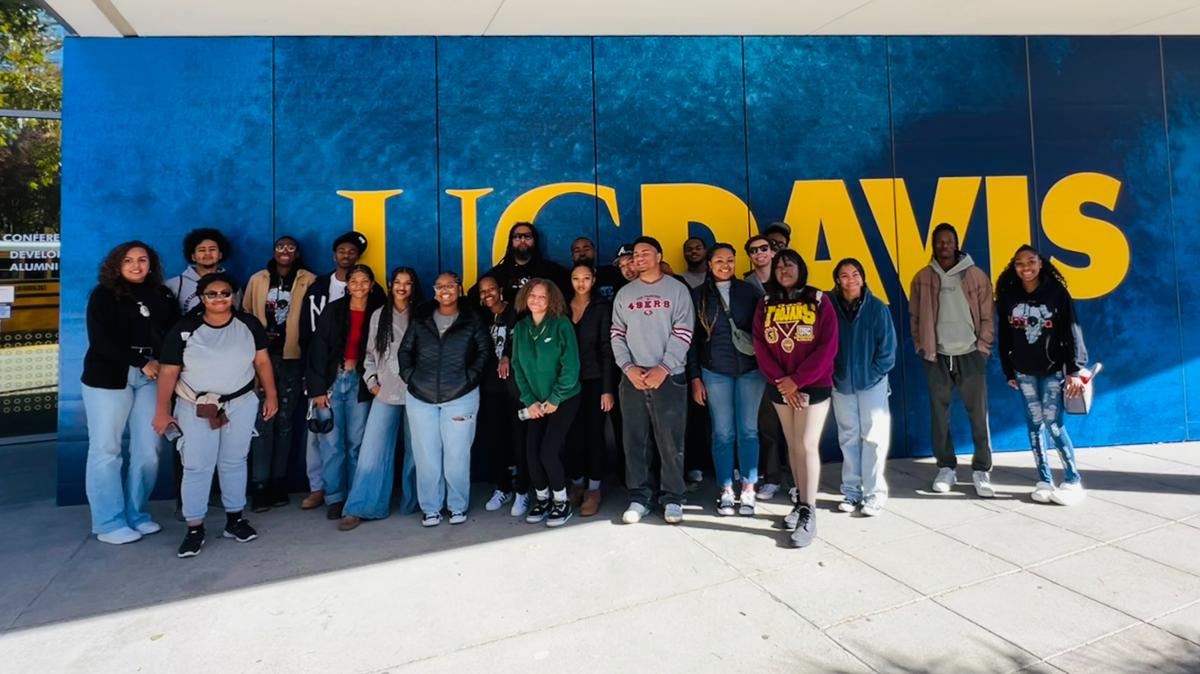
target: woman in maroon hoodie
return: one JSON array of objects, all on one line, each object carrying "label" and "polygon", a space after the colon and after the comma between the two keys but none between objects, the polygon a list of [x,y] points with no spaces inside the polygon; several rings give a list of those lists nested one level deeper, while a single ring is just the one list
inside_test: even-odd
[{"label": "woman in maroon hoodie", "polygon": [[830,405],[834,364],[838,343],[838,331],[835,310],[828,296],[807,284],[807,267],[800,254],[785,248],[774,257],[765,297],[757,307],[753,324],[753,339],[756,356],[784,431],[796,490],[793,494],[794,509],[784,518],[785,528],[791,532],[791,544],[796,547],[808,546],[815,536],[815,507],[820,469],[819,440]]}]

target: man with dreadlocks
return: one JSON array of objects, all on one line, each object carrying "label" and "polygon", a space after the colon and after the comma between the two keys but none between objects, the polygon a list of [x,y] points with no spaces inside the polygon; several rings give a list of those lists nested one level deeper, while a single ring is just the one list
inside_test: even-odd
[{"label": "man with dreadlocks", "polygon": [[[999,318],[999,359],[1009,386],[1020,391],[1025,402],[1025,417],[1039,477],[1031,497],[1038,502],[1071,505],[1083,499],[1084,493],[1072,443],[1062,422],[1063,394],[1072,397],[1082,394],[1083,384],[1078,372],[1086,365],[1086,353],[1078,348],[1073,328],[1075,317],[1072,300],[1062,276],[1052,263],[1044,260],[1030,245],[1022,245],[997,280],[996,301]],[[1061,457],[1064,470],[1063,482],[1055,488],[1047,457],[1043,429],[1048,432]]]},{"label": "man with dreadlocks", "polygon": [[[570,287],[569,274],[565,268],[543,257],[540,248],[540,236],[534,225],[528,222],[521,222],[514,225],[509,234],[509,240],[505,255],[499,263],[480,277],[492,277],[499,283],[505,303],[512,304],[521,288],[532,278],[544,278],[552,281],[561,289]],[[478,297],[478,286],[471,288],[471,297]]]},{"label": "man with dreadlocks", "polygon": [[932,237],[934,253],[928,266],[921,269],[913,279],[910,295],[911,329],[916,350],[923,360],[929,386],[931,415],[931,444],[939,470],[932,486],[933,492],[946,493],[955,485],[957,462],[949,425],[949,414],[953,391],[956,387],[966,408],[972,431],[974,450],[972,464],[974,488],[980,497],[989,498],[994,496],[990,473],[992,463],[987,409],[986,364],[992,348],[994,333],[992,288],[988,277],[959,246],[958,233],[951,224],[941,223],[935,227]]}]

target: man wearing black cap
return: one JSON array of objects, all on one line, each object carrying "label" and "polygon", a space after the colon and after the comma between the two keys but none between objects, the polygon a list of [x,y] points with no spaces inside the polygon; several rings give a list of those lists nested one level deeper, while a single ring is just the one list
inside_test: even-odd
[{"label": "man wearing black cap", "polygon": [[638,274],[633,265],[633,244],[623,244],[617,251],[614,264],[621,273],[625,283],[627,283],[637,278]]},{"label": "man wearing black cap", "polygon": [[[504,256],[498,264],[480,277],[489,276],[496,279],[501,288],[502,296],[506,303],[512,303],[520,290],[531,278],[543,278],[553,281],[563,292],[568,294],[571,287],[569,273],[561,266],[543,257],[540,248],[540,237],[533,223],[521,222],[514,225],[509,234],[509,242]],[[477,289],[473,287],[470,293],[474,298],[478,296]]]},{"label": "man wearing black cap", "polygon": [[[308,354],[308,347],[316,328],[317,320],[327,305],[345,295],[348,270],[356,264],[368,245],[368,239],[359,232],[349,231],[338,237],[333,243],[335,269],[331,274],[320,276],[311,284],[300,307],[302,312],[300,319],[300,349],[304,354]],[[307,471],[311,492],[301,503],[303,509],[317,508],[324,504],[324,484],[321,475],[321,465],[316,434],[308,433],[306,449]],[[383,290],[376,282],[372,287],[369,302],[372,306],[385,304],[388,300]],[[306,391],[306,397],[310,398],[320,394]]]},{"label": "man wearing black cap", "polygon": [[767,226],[762,232],[763,236],[768,240],[772,253],[774,254],[790,246],[791,227],[787,223],[781,222],[774,222]]}]

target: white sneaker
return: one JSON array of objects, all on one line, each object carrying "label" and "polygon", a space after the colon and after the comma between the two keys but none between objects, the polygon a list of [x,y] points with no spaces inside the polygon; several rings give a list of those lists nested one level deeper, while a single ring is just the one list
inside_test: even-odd
[{"label": "white sneaker", "polygon": [[1053,483],[1049,482],[1040,481],[1036,483],[1035,488],[1030,497],[1036,502],[1041,503],[1050,503],[1055,489]]},{"label": "white sneaker", "polygon": [[529,498],[527,493],[520,493],[515,495],[510,511],[510,515],[513,517],[525,517],[529,509]]},{"label": "white sneaker", "polygon": [[681,504],[673,503],[666,505],[664,509],[664,520],[670,524],[680,524],[683,520],[683,508]]},{"label": "white sneaker", "polygon": [[741,493],[740,502],[738,513],[741,516],[754,516],[756,509],[756,495],[753,489],[743,489]]},{"label": "white sneaker", "polygon": [[649,510],[646,506],[632,501],[622,516],[622,521],[626,524],[634,524],[640,522],[643,517],[649,514]]},{"label": "white sneaker", "polygon": [[860,512],[865,516],[870,517],[876,517],[882,513],[882,507],[875,502],[871,501],[863,504]]},{"label": "white sneaker", "polygon": [[995,496],[995,491],[990,481],[990,472],[986,471],[973,471],[972,477],[975,490],[978,496],[982,498],[991,498]]},{"label": "white sneaker", "polygon": [[422,520],[422,526],[428,528],[440,525],[442,518],[441,513],[424,513]]},{"label": "white sneaker", "polygon": [[149,535],[160,532],[162,528],[159,524],[151,520],[147,520],[137,525],[136,528],[137,532],[143,535]]},{"label": "white sneaker", "polygon": [[776,483],[763,483],[757,491],[757,498],[760,500],[769,500],[773,499],[779,490],[780,485]]},{"label": "white sneaker", "polygon": [[466,522],[468,518],[466,512],[452,512],[449,518],[449,523],[452,525],[456,525],[461,524]]},{"label": "white sneaker", "polygon": [[1050,497],[1053,502],[1060,505],[1067,506],[1074,505],[1084,500],[1086,494],[1082,486],[1081,482],[1071,483],[1064,482],[1059,484]]},{"label": "white sneaker", "polygon": [[956,468],[946,467],[939,470],[931,488],[935,493],[948,493],[957,481]]},{"label": "white sneaker", "polygon": [[142,538],[142,534],[128,527],[123,527],[97,536],[98,540],[102,542],[115,545],[119,545],[138,541]]},{"label": "white sneaker", "polygon": [[734,495],[731,489],[722,490],[716,509],[716,513],[721,516],[731,516],[735,514]]},{"label": "white sneaker", "polygon": [[853,513],[857,508],[859,504],[848,497],[838,504],[837,508],[840,512],[847,513]]},{"label": "white sneaker", "polygon": [[506,492],[499,490],[494,490],[492,495],[485,505],[485,510],[491,512],[499,510],[513,499],[513,494],[510,492]]}]

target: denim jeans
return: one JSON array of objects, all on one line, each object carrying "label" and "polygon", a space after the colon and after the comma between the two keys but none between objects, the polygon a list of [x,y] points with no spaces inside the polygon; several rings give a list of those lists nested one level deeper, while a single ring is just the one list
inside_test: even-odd
[{"label": "denim jeans", "polygon": [[1025,417],[1032,450],[1034,454],[1040,481],[1052,483],[1051,469],[1048,462],[1043,430],[1047,431],[1058,450],[1064,469],[1064,482],[1077,483],[1081,478],[1077,468],[1073,444],[1062,422],[1064,376],[1060,373],[1047,376],[1036,376],[1016,373],[1018,388],[1025,401]]},{"label": "denim jeans", "polygon": [[322,435],[311,432],[305,428],[305,449],[306,475],[309,483],[310,491],[314,492],[324,490],[324,483],[322,473],[321,450],[321,441]]},{"label": "denim jeans", "polygon": [[256,422],[257,436],[252,439],[251,446],[252,480],[259,483],[282,482],[287,476],[292,435],[294,411],[300,395],[301,364],[299,360],[284,360],[280,354],[272,354],[270,358],[278,397],[278,412],[270,421],[264,421],[260,415]]},{"label": "denim jeans", "polygon": [[668,377],[657,390],[637,390],[624,375],[620,382],[619,394],[624,420],[624,445],[626,461],[626,481],[631,501],[649,507],[653,504],[654,489],[652,467],[656,445],[661,467],[660,472],[661,500],[663,504],[682,504],[685,490],[684,471],[684,441],[686,421],[688,385],[683,374],[676,374]]},{"label": "denim jeans", "polygon": [[712,451],[717,481],[722,487],[731,488],[733,483],[735,437],[737,449],[737,462],[743,485],[757,484],[759,457],[758,414],[766,381],[757,369],[737,376],[724,375],[702,368],[701,376],[707,395],[707,406],[711,419]]},{"label": "denim jeans", "polygon": [[331,505],[345,501],[352,482],[362,442],[364,430],[371,405],[370,401],[358,402],[360,376],[356,371],[338,371],[329,399],[334,419],[334,431],[319,436],[321,461],[326,503]]},{"label": "denim jeans", "polygon": [[425,513],[440,513],[444,505],[452,512],[466,512],[469,505],[470,475],[470,453],[476,425],[479,405],[479,389],[475,388],[457,399],[437,404],[422,402],[410,393],[407,398],[407,416],[411,427],[417,482],[417,493],[421,510]]},{"label": "denim jeans", "polygon": [[[130,367],[126,386],[122,389],[103,389],[82,385],[82,399],[85,409],[89,442],[85,478],[86,492],[92,515],[92,532],[96,534],[109,533],[123,527],[133,528],[150,520],[147,503],[157,477],[161,438],[153,430],[151,425],[156,407],[156,383],[145,376],[139,368]],[[127,427],[129,431],[129,461],[126,476],[122,475],[122,438]]]},{"label": "denim jeans", "polygon": [[390,515],[390,503],[394,477],[395,452],[399,433],[403,425],[405,450],[402,470],[404,479],[402,488],[406,499],[412,499],[414,509],[416,500],[411,496],[415,489],[415,468],[412,461],[411,440],[408,425],[404,423],[405,405],[392,405],[375,399],[371,405],[363,436],[362,445],[349,494],[343,510],[344,514],[369,519],[382,519]]},{"label": "denim jeans", "polygon": [[212,429],[208,420],[197,417],[194,404],[181,399],[176,401],[175,416],[183,436],[178,445],[184,469],[182,488],[182,510],[186,521],[204,520],[207,512],[214,468],[219,476],[222,504],[226,512],[240,512],[245,508],[247,480],[247,457],[249,453],[251,437],[258,414],[258,397],[253,393],[247,393],[224,404],[228,423],[218,429]]},{"label": "denim jeans", "polygon": [[886,458],[890,447],[891,431],[891,416],[888,401],[890,391],[888,377],[884,378],[871,388],[846,394],[833,390],[832,405],[838,432],[838,440],[843,456],[841,492],[845,498],[857,503],[870,503],[882,507],[889,495],[884,473]]}]

